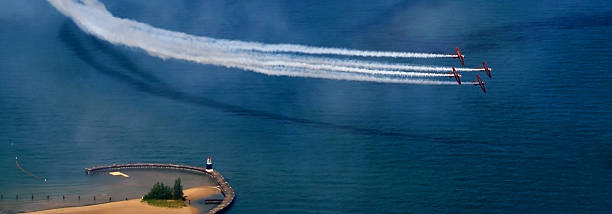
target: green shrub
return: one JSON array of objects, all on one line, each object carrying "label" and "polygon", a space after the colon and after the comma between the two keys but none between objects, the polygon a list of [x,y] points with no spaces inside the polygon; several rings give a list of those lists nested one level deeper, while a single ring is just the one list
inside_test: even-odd
[{"label": "green shrub", "polygon": [[142,200],[156,200],[154,199],[163,200],[168,200],[172,199],[177,200],[183,200],[183,187],[182,187],[180,178],[179,178],[175,180],[175,183],[173,188],[172,188],[163,184],[164,183],[157,182],[154,184],[149,193],[144,196]]}]

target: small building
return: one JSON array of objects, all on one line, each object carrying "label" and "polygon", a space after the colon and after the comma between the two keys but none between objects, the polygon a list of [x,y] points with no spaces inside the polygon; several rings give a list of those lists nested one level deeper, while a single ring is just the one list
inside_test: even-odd
[{"label": "small building", "polygon": [[213,171],[213,167],[212,163],[211,158],[212,157],[208,156],[206,162],[206,168],[205,168],[207,172],[211,172]]}]

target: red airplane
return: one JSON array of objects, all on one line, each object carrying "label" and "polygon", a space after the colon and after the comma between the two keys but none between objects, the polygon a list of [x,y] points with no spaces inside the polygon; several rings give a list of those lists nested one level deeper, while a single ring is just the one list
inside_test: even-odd
[{"label": "red airplane", "polygon": [[482,71],[485,71],[489,77],[490,78],[492,78],[491,71],[492,69],[488,67],[487,68],[486,62],[482,61],[484,62],[482,62],[483,66],[477,68],[482,69],[484,70]]},{"label": "red airplane", "polygon": [[461,79],[460,81],[461,75],[460,76],[454,67],[453,65],[452,70],[453,72],[451,73],[454,77],[460,86],[461,84]]},{"label": "red airplane", "polygon": [[480,86],[483,92],[486,93],[485,82],[482,81],[479,75],[476,75],[477,81],[475,80],[473,80],[472,84],[475,85],[476,85]]},{"label": "red airplane", "polygon": [[461,63],[462,66],[464,66],[464,55],[462,55],[458,47],[456,47],[456,56],[453,56],[453,58],[458,58]]}]

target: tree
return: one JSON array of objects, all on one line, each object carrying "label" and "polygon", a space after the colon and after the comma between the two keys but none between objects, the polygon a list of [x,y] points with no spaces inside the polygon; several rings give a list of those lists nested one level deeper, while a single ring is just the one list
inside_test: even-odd
[{"label": "tree", "polygon": [[174,183],[174,187],[167,186],[162,183],[158,182],[155,183],[149,193],[144,196],[142,200],[150,200],[157,199],[166,200],[170,199],[179,200],[183,200],[183,189],[180,178],[177,178]]},{"label": "tree", "polygon": [[173,199],[172,190],[169,186],[165,186],[163,183],[157,182],[156,182],[149,193],[143,197],[144,200],[155,199]]},{"label": "tree", "polygon": [[183,199],[183,188],[181,184],[181,180],[180,177],[176,179],[175,182],[173,189],[173,198],[176,199]]}]

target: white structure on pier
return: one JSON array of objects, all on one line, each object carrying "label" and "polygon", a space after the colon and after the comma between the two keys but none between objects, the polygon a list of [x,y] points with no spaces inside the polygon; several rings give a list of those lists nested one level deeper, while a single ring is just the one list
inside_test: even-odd
[{"label": "white structure on pier", "polygon": [[205,168],[206,172],[212,172],[213,170],[213,168],[211,158],[212,157],[208,156],[206,162],[206,166]]}]

